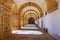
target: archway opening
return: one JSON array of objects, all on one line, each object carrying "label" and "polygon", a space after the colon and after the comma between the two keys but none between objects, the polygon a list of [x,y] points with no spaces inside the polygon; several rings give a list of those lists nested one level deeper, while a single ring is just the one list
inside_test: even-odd
[{"label": "archway opening", "polygon": [[35,21],[33,17],[30,17],[28,20],[28,24],[35,24]]},{"label": "archway opening", "polygon": [[[39,13],[40,15],[39,14],[39,18],[42,17],[43,17],[43,13],[41,8],[38,4],[31,2],[27,2],[29,3],[25,3],[22,5],[21,6],[18,11],[19,23],[18,25],[20,26],[18,26],[20,30],[22,26],[21,23],[22,25],[22,16],[23,14],[22,13],[23,9],[29,6],[32,6],[38,9],[40,13]],[[31,3],[30,5],[28,4]]]}]

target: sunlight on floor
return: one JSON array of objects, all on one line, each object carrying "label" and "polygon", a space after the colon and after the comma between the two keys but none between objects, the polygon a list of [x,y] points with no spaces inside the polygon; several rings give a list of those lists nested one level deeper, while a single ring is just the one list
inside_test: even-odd
[{"label": "sunlight on floor", "polygon": [[39,29],[36,27],[21,27],[21,29]]},{"label": "sunlight on floor", "polygon": [[37,25],[32,24],[28,24],[23,27],[20,28],[22,29],[37,29],[39,28],[35,26]]},{"label": "sunlight on floor", "polygon": [[12,34],[28,34],[35,35],[39,35],[44,34],[40,31],[30,30],[12,30]]}]

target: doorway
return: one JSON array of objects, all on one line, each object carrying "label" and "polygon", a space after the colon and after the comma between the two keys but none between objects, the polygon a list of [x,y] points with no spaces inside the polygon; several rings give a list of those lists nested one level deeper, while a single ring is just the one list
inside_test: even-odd
[{"label": "doorway", "polygon": [[35,24],[35,21],[33,17],[30,17],[28,20],[28,24]]}]

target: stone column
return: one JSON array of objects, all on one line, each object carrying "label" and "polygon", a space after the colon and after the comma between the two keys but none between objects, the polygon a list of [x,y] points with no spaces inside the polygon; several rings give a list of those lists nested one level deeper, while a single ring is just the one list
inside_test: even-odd
[{"label": "stone column", "polygon": [[16,13],[11,13],[10,16],[10,24],[9,24],[11,28],[11,30],[18,30],[19,28],[19,22],[18,17]]},{"label": "stone column", "polygon": [[0,40],[3,40],[3,29],[2,20],[2,16],[0,14]]},{"label": "stone column", "polygon": [[9,19],[10,21],[9,16],[6,12],[3,16],[3,30],[4,36],[4,40],[8,40],[11,35],[11,30],[9,24]]}]

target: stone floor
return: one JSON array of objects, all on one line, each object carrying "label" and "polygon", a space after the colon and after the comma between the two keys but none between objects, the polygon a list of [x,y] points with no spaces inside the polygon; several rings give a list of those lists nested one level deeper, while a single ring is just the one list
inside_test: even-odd
[{"label": "stone floor", "polygon": [[[56,38],[51,35],[47,33],[45,33],[42,29],[35,29],[35,30],[34,29],[31,29],[32,30],[26,31],[27,32],[23,31],[23,34],[12,34],[13,35],[7,36],[7,37],[4,37],[4,39],[0,39],[0,40],[58,40]],[[43,34],[38,34],[37,36],[36,34],[39,31],[42,32]],[[33,31],[37,31],[37,32],[33,32]],[[27,33],[30,33],[30,34],[27,34]],[[26,33],[25,35],[24,32]],[[20,32],[22,32],[21,30]],[[33,34],[33,33],[35,33]],[[19,32],[19,31],[18,31]],[[31,33],[32,33],[32,34]],[[35,35],[34,34],[35,34]]]},{"label": "stone floor", "polygon": [[58,40],[56,39],[52,36],[48,34],[40,35],[24,35],[14,34],[14,35],[6,39],[7,40]]},{"label": "stone floor", "polygon": [[26,34],[11,34],[13,35],[4,39],[8,40],[58,40],[51,35],[42,31],[40,32],[42,32],[44,33],[40,35],[36,35]]},{"label": "stone floor", "polygon": [[60,40],[60,39],[59,35],[54,34],[56,35],[54,36],[58,39],[56,40]]},{"label": "stone floor", "polygon": [[34,29],[35,30],[39,28],[35,26],[37,25],[33,24],[26,24],[28,25],[23,25],[25,26],[20,28],[23,29],[28,29],[26,30]]}]

